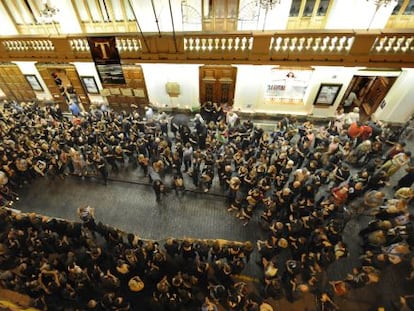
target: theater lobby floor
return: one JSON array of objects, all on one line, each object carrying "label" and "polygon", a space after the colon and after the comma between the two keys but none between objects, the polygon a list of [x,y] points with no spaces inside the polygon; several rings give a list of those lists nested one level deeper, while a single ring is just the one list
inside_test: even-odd
[{"label": "theater lobby floor", "polygon": [[[33,184],[27,185],[20,191],[20,199],[13,207],[24,212],[32,212],[55,217],[78,221],[76,211],[78,207],[85,204],[94,207],[96,220],[113,226],[126,232],[133,232],[145,239],[156,239],[162,244],[167,237],[207,239],[221,239],[239,241],[253,241],[255,246],[257,240],[265,238],[266,234],[260,227],[258,222],[261,211],[257,211],[250,223],[246,226],[232,213],[228,213],[224,198],[215,182],[210,193],[200,193],[193,190],[190,177],[184,176],[188,191],[182,196],[177,197],[173,191],[163,198],[161,202],[157,203],[151,187],[140,169],[125,168],[115,175],[111,174],[107,187],[99,179],[92,177],[81,178],[77,176],[67,176],[64,180],[45,178],[38,178]],[[386,310],[395,310],[391,303],[398,301],[400,295],[414,295],[414,283],[404,279],[409,270],[409,263],[404,262],[398,265],[390,266],[382,272],[380,282],[351,291],[345,296],[334,298],[341,310],[376,310],[383,306]],[[359,266],[360,242],[358,235],[359,230],[365,226],[371,218],[363,216],[356,218],[352,218],[347,224],[344,231],[344,240],[349,246],[349,256],[333,263],[322,276],[320,288],[329,289],[329,281],[342,279],[355,267]],[[270,301],[275,310],[315,310],[315,299],[311,294],[307,294],[300,300],[292,304],[286,300]],[[256,249],[244,272],[246,279],[259,286],[262,279],[262,268],[255,263],[260,259]],[[388,186],[386,193],[392,195]]]}]

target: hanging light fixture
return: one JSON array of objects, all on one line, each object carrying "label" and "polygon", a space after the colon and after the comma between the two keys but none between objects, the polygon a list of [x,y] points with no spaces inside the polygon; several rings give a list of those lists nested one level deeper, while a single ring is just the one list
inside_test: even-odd
[{"label": "hanging light fixture", "polygon": [[53,21],[55,17],[59,11],[59,9],[51,5],[48,0],[44,0],[43,3],[43,7],[40,11],[40,15],[43,20],[48,21]]},{"label": "hanging light fixture", "polygon": [[367,2],[371,2],[376,5],[375,11],[370,21],[367,29],[370,29],[373,22],[377,14],[381,7],[386,7],[391,4],[397,4],[397,0],[366,0]]},{"label": "hanging light fixture", "polygon": [[279,4],[281,0],[257,0],[257,5],[266,10],[272,10],[275,5]]},{"label": "hanging light fixture", "polygon": [[383,6],[384,7],[388,6],[388,5],[396,2],[396,0],[367,0],[367,2],[371,2],[375,4],[377,8],[379,8]]}]

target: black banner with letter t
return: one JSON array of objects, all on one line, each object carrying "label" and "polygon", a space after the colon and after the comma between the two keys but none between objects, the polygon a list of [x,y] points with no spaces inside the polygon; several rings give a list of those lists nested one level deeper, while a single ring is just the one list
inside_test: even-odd
[{"label": "black banner with letter t", "polygon": [[125,79],[123,73],[119,55],[116,45],[116,41],[114,36],[110,36],[106,37],[87,37],[93,59],[102,83],[103,84],[125,84]]}]

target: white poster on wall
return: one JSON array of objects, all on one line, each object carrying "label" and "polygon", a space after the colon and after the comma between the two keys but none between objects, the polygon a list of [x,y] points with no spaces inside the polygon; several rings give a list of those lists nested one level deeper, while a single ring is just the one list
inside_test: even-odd
[{"label": "white poster on wall", "polygon": [[293,101],[302,101],[304,96],[312,74],[313,70],[284,69],[276,68],[272,68],[270,74],[269,80],[266,85],[265,94],[265,99],[277,100],[286,101],[284,100]]}]

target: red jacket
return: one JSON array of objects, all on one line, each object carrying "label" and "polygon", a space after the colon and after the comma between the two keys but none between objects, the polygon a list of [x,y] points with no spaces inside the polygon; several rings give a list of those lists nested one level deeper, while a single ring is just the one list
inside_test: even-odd
[{"label": "red jacket", "polygon": [[356,138],[360,136],[362,131],[362,126],[358,126],[357,122],[355,122],[351,124],[348,129],[348,136],[352,138]]}]

